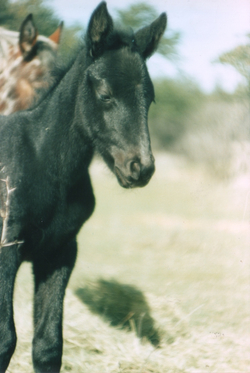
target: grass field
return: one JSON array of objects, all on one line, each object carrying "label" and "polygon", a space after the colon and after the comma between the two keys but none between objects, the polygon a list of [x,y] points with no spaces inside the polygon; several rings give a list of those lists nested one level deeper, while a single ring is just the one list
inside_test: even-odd
[{"label": "grass field", "polygon": [[[66,293],[64,319],[64,351],[62,372],[87,373],[183,373],[191,372],[242,373],[250,372],[250,257],[249,252],[250,236],[249,221],[250,199],[250,178],[246,176],[227,182],[217,182],[206,175],[201,168],[190,167],[182,158],[158,154],[156,161],[157,170],[150,184],[142,189],[127,191],[119,187],[115,179],[100,161],[96,160],[92,165],[91,172],[97,203],[95,213],[85,225],[78,236],[79,248],[78,260]],[[32,281],[30,265],[26,263],[21,268],[18,275],[15,292],[15,315],[18,337],[17,349],[8,369],[9,373],[32,373],[31,356],[32,324]],[[153,330],[161,341],[158,347],[149,342]]]}]

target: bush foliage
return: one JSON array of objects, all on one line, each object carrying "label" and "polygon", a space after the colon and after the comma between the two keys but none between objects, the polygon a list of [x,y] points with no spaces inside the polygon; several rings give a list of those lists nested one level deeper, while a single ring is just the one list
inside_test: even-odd
[{"label": "bush foliage", "polygon": [[149,114],[149,120],[152,137],[155,147],[162,149],[169,149],[183,136],[187,129],[189,122],[188,120],[190,116],[198,107],[204,98],[204,96],[197,86],[190,80],[186,79],[175,80],[167,79],[162,80],[158,80],[154,82],[155,88],[155,104],[152,103]]}]

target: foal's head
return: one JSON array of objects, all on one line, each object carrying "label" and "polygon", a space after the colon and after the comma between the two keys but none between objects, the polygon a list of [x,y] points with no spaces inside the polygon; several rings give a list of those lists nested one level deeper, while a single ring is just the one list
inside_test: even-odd
[{"label": "foal's head", "polygon": [[62,25],[48,38],[43,36],[39,36],[31,14],[29,14],[22,24],[19,33],[0,28],[0,114],[8,115],[10,113],[28,108],[31,104],[37,91],[41,88],[46,88],[49,84],[50,72],[55,61]]},{"label": "foal's head", "polygon": [[165,30],[166,24],[166,14],[164,13],[150,25],[136,32],[123,32],[114,30],[112,19],[107,10],[105,1],[97,7],[92,16],[88,27],[86,40],[87,50],[91,63],[87,70],[88,88],[89,86],[88,99],[89,117],[92,117],[91,130],[94,143],[108,165],[115,174],[120,184],[126,188],[146,185],[154,172],[154,160],[151,150],[147,119],[150,105],[154,99],[154,89],[146,67],[145,60],[153,54],[157,48],[160,39]]}]

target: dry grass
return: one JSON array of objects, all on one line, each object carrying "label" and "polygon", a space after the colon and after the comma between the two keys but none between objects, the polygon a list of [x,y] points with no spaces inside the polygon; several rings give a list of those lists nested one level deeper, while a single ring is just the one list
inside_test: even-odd
[{"label": "dry grass", "polygon": [[[79,251],[77,263],[66,294],[64,322],[64,351],[62,372],[101,373],[186,373],[191,372],[242,373],[250,372],[249,344],[250,340],[250,306],[249,239],[250,177],[246,175],[227,184],[218,183],[207,177],[201,169],[193,168],[181,159],[164,155],[157,155],[157,172],[148,186],[140,190],[125,191],[118,186],[113,176],[104,170],[103,163],[95,161],[91,169],[97,202],[96,211],[79,234]],[[32,324],[32,295],[31,272],[29,264],[23,264],[18,277],[15,292],[15,314],[18,336],[18,346],[7,373],[32,373],[31,356]],[[109,303],[114,291],[111,287],[101,288],[100,283],[110,284],[115,283],[135,295],[134,288],[141,292],[143,301],[161,340],[159,349],[151,344],[141,333],[142,327],[136,318],[128,316],[131,331],[122,328],[122,322],[115,325],[105,312],[111,304],[114,312],[124,300],[124,293],[116,287],[117,304]],[[80,289],[95,289],[94,298],[102,302],[100,308],[91,308],[88,300],[85,305],[75,294]],[[132,304],[134,315],[139,308]]]}]

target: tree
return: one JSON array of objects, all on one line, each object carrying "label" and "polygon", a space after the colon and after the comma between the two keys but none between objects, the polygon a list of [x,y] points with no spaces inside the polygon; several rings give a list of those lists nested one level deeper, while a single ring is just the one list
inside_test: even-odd
[{"label": "tree", "polygon": [[243,45],[239,46],[232,50],[223,54],[219,57],[219,61],[223,64],[229,64],[235,68],[241,75],[247,79],[249,87],[250,87],[250,34],[247,35],[249,42],[245,45]]},{"label": "tree", "polygon": [[0,3],[0,25],[4,25],[7,21],[8,22],[11,17],[11,15],[9,13],[9,0],[1,0]]},{"label": "tree", "polygon": [[153,147],[160,149],[172,149],[189,129],[191,116],[202,104],[204,96],[197,85],[189,79],[182,76],[181,78],[173,80],[165,78],[156,80],[154,84],[156,95],[155,104],[152,102],[149,113],[149,120],[150,130],[152,137]]},{"label": "tree", "polygon": [[[125,10],[117,10],[118,22],[122,24],[125,27],[131,27],[135,30],[145,26],[150,23],[160,15],[158,13],[154,7],[148,4],[142,2],[131,5]],[[157,52],[159,53],[168,59],[172,60],[177,58],[178,55],[176,47],[180,39],[180,32],[172,32],[168,30],[168,35],[170,32],[170,36],[163,35],[158,48]]]},{"label": "tree", "polygon": [[5,16],[0,18],[0,24],[6,27],[11,30],[19,30],[22,22],[30,12],[34,15],[35,22],[40,34],[47,36],[53,33],[60,23],[60,19],[55,15],[52,9],[47,6],[45,0],[21,0],[12,2],[9,0],[0,0],[4,2]]},{"label": "tree", "polygon": [[[49,7],[48,0],[21,0],[17,1],[5,0],[0,0],[0,26],[3,26],[11,30],[19,30],[22,23],[29,13],[32,13],[34,17],[34,21],[40,35],[49,36],[56,30],[62,20],[58,18],[53,9]],[[77,24],[70,27],[64,27],[60,44],[59,54],[65,62],[70,58],[68,56],[73,54],[76,49],[79,42],[79,37],[77,36],[82,27]]]}]

